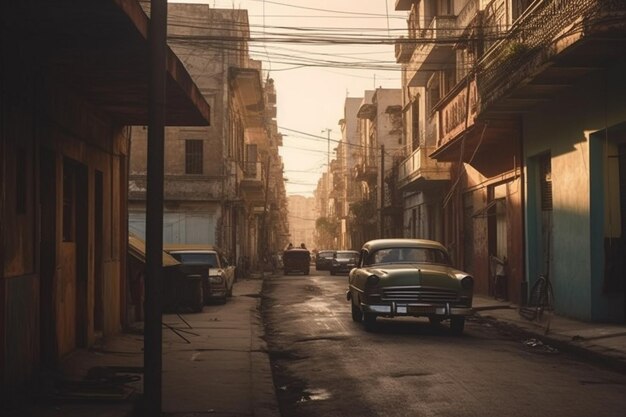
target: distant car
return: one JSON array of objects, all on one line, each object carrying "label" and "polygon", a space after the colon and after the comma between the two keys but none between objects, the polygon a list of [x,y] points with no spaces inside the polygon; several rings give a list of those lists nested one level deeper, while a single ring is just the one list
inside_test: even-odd
[{"label": "distant car", "polygon": [[307,249],[299,248],[293,248],[284,251],[282,256],[283,264],[283,270],[285,275],[286,275],[292,272],[301,272],[305,275],[308,275],[310,272],[310,253]]},{"label": "distant car", "polygon": [[317,255],[315,266],[317,271],[330,270],[330,268],[335,252],[334,250],[320,250]]},{"label": "distant car", "polygon": [[225,301],[227,297],[231,297],[235,278],[235,267],[229,264],[226,258],[218,246],[211,245],[165,245],[164,250],[181,263],[181,268],[187,275],[201,275],[202,279],[202,285],[203,297],[205,304],[211,300],[218,300]]},{"label": "distant car", "polygon": [[452,267],[448,254],[444,246],[437,242],[428,240],[398,239],[381,239],[367,242],[362,247],[357,267],[350,272],[347,298],[351,303],[352,319],[356,322],[363,322],[367,331],[374,329],[376,317],[392,317],[401,316],[428,317],[433,324],[437,324],[444,320],[450,320],[450,328],[456,334],[462,334],[466,317],[473,313],[472,306],[474,281],[472,276]]},{"label": "distant car", "polygon": [[338,273],[345,273],[350,272],[350,270],[356,267],[359,256],[359,252],[350,250],[345,251],[343,250],[337,250],[335,254],[331,261],[331,264],[329,269],[332,276]]}]

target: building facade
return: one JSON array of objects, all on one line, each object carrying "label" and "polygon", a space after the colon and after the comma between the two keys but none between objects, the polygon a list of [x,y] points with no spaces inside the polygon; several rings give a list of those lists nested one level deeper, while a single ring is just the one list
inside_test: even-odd
[{"label": "building facade", "polygon": [[549,276],[554,287],[556,312],[585,320],[625,321],[623,256],[624,182],[622,125],[626,116],[622,99],[624,80],[616,75],[624,70],[624,1],[561,1],[456,1],[397,1],[396,9],[409,11],[409,36],[398,40],[395,57],[403,65],[405,89],[416,88],[415,97],[424,97],[424,126],[426,142],[435,144],[428,157],[450,166],[450,184],[442,195],[443,239],[458,266],[474,273],[478,292],[494,294],[493,262],[504,262],[506,276],[505,297],[523,305],[531,287],[541,273]]},{"label": "building facade", "polygon": [[[0,7],[1,46],[4,56],[0,77],[0,404],[7,405],[35,386],[42,370],[54,370],[58,363],[76,349],[89,347],[97,340],[120,331],[128,314],[126,269],[127,235],[127,177],[130,131],[127,125],[148,123],[148,83],[143,81],[148,62],[148,19],[136,0],[121,1],[4,3]],[[209,107],[177,57],[167,48],[167,125],[207,125],[209,117]]]},{"label": "building facade", "polygon": [[[279,207],[286,206],[281,162],[277,147],[282,144],[276,128],[276,92],[272,80],[263,80],[261,62],[250,59],[248,51],[249,24],[246,10],[215,9],[199,4],[169,4],[168,42],[181,59],[213,110],[211,127],[172,127],[166,133],[164,243],[187,243],[216,244],[224,250],[232,264],[256,266],[270,246],[278,246],[280,235],[286,234],[286,220]],[[147,164],[146,129],[138,125],[132,130],[129,190],[130,194],[129,225],[130,231],[142,237],[145,232],[145,171]]]}]

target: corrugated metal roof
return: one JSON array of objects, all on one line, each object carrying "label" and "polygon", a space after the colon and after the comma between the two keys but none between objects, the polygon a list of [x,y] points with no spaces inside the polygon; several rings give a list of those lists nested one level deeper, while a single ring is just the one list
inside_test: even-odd
[{"label": "corrugated metal roof", "polygon": [[[146,259],[145,246],[145,242],[135,235],[129,234],[128,249],[129,254],[137,259],[145,264]],[[163,266],[168,267],[175,266],[181,263],[166,252],[163,252]]]}]

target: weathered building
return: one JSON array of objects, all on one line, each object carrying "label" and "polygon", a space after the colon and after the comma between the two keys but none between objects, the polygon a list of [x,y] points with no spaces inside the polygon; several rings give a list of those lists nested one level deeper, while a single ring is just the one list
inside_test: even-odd
[{"label": "weathered building", "polygon": [[368,240],[379,237],[396,237],[401,235],[401,205],[394,176],[405,147],[402,131],[401,102],[401,89],[376,88],[378,89],[365,91],[364,97],[357,113],[358,122],[357,129],[359,140],[357,163],[354,170],[354,179],[360,183],[360,200],[352,204],[354,214],[356,218],[352,242],[354,246],[358,247]]},{"label": "weathered building", "polygon": [[298,246],[303,242],[310,250],[316,247],[315,237],[316,211],[313,197],[307,197],[299,195],[288,196],[289,224],[289,240],[294,246]]},{"label": "weathered building", "polygon": [[[212,124],[208,127],[170,127],[166,132],[164,239],[165,243],[196,243],[217,244],[227,253],[231,262],[255,264],[268,245],[278,246],[279,235],[286,234],[286,219],[279,208],[286,205],[282,173],[282,162],[277,152],[282,140],[276,130],[276,92],[271,80],[263,81],[261,62],[250,59],[248,51],[249,26],[247,10],[214,9],[202,4],[179,4],[169,4],[168,42],[181,59],[213,110]],[[143,127],[134,127],[132,131],[131,152],[129,226],[131,231],[142,236],[145,228],[146,132]]]},{"label": "weathered building", "polygon": [[624,201],[623,126],[626,115],[623,98],[624,46],[625,1],[563,1],[409,1],[397,0],[396,9],[409,11],[409,38],[399,39],[395,54],[404,67],[406,84],[425,96],[425,109],[437,123],[429,135],[428,119],[425,126],[427,139],[432,136],[436,145],[429,157],[451,164],[451,185],[443,197],[444,217],[444,241],[453,254],[457,265],[475,273],[478,292],[494,292],[489,262],[494,256],[505,262],[508,298],[523,303],[529,289],[540,274],[548,274],[554,287],[556,312],[587,320],[625,321],[623,246]]},{"label": "weathered building", "polygon": [[[144,74],[148,64],[148,19],[136,0],[118,0],[91,2],[55,1],[33,1],[3,2],[0,8],[0,42],[3,55],[0,82],[0,394],[2,406],[34,382],[42,369],[55,367],[60,360],[76,349],[91,346],[95,340],[119,332],[126,317],[127,187],[127,169],[129,146],[129,125],[148,123],[148,82]],[[209,106],[175,55],[167,49],[167,125],[207,125],[209,117]]]},{"label": "weathered building", "polygon": [[359,182],[355,181],[352,174],[358,162],[359,148],[358,122],[357,113],[362,101],[362,97],[347,97],[344,103],[344,113],[343,117],[339,122],[342,138],[338,146],[338,160],[341,166],[340,170],[343,180],[341,190],[341,204],[339,216],[340,222],[339,248],[344,250],[353,248],[351,231],[354,217],[350,210],[352,204],[360,200],[360,195]]}]

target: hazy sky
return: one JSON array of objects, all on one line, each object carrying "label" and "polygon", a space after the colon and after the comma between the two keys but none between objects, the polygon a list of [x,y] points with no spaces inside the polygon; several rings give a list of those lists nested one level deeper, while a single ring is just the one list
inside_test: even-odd
[{"label": "hazy sky", "polygon": [[[281,153],[284,161],[288,195],[299,194],[310,197],[322,172],[326,170],[327,152],[326,129],[331,129],[330,138],[338,141],[342,136],[337,122],[343,117],[343,105],[346,97],[362,97],[364,90],[377,87],[400,88],[400,66],[395,63],[393,45],[376,44],[370,45],[344,43],[355,41],[360,43],[406,36],[407,12],[395,12],[395,0],[190,0],[181,2],[206,3],[215,8],[228,8],[247,9],[251,27],[250,51],[252,58],[262,60],[264,69],[275,82],[277,93],[277,120],[280,132],[286,135]],[[317,139],[294,131],[322,137]],[[318,41],[317,46],[309,43],[314,40]],[[331,152],[337,143],[331,143]]]}]

